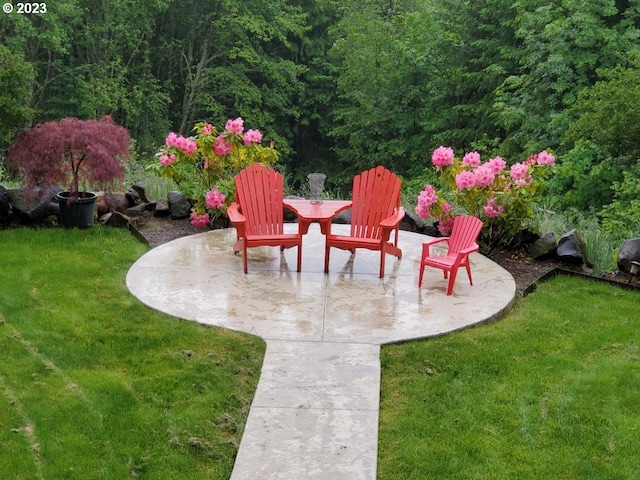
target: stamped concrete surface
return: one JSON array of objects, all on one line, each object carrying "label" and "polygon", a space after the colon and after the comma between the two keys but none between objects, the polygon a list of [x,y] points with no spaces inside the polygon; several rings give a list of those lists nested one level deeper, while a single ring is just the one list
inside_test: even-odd
[{"label": "stamped concrete surface", "polygon": [[[343,480],[376,479],[376,474],[381,345],[443,334],[495,318],[510,307],[516,294],[515,281],[506,270],[477,253],[471,256],[474,286],[469,285],[465,272],[460,270],[452,296],[445,296],[446,282],[441,271],[427,268],[422,289],[417,288],[422,235],[400,231],[399,247],[403,250],[403,259],[387,256],[385,279],[378,278],[380,253],[357,249],[356,254],[332,248],[330,274],[323,274],[324,238],[314,224],[303,240],[302,272],[296,272],[296,248],[281,251],[276,246],[249,249],[249,274],[242,273],[242,257],[231,252],[236,239],[234,229],[216,230],[175,240],[149,251],[132,266],[126,278],[128,289],[149,307],[186,319],[254,334],[266,339],[267,349],[261,375],[233,471],[232,480],[303,479]],[[333,225],[333,231],[347,233],[349,226]],[[285,226],[294,232],[296,224]]]}]

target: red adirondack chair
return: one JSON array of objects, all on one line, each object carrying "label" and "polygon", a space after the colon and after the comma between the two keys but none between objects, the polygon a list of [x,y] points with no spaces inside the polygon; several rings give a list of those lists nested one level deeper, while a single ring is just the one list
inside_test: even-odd
[{"label": "red adirondack chair", "polygon": [[[458,216],[454,218],[454,223],[450,237],[437,238],[423,243],[423,248],[421,260],[419,280],[418,287],[422,286],[424,270],[425,266],[435,267],[443,270],[445,280],[450,272],[446,295],[451,295],[453,290],[458,268],[462,266],[466,268],[470,284],[473,285],[469,259],[469,254],[478,251],[479,247],[476,242],[483,225],[482,221],[476,217],[472,216]],[[448,253],[444,256],[430,256],[430,247],[435,244],[445,242],[448,244]]]},{"label": "red adirondack chair", "polygon": [[237,230],[237,236],[238,240],[234,247],[234,253],[243,252],[244,272],[248,273],[247,248],[262,246],[280,246],[281,250],[298,246],[297,271],[301,271],[302,245],[302,233],[290,234],[284,233],[283,208],[283,180],[281,174],[257,162],[241,171],[235,177],[236,201],[230,204],[227,211],[230,220]]},{"label": "red adirondack chair", "polygon": [[[330,248],[334,247],[354,251],[357,247],[380,251],[380,278],[384,278],[385,262],[385,254],[389,253],[398,257],[402,257],[402,251],[397,247],[399,223],[404,216],[404,210],[400,205],[400,193],[401,181],[395,174],[381,166],[363,172],[354,178],[352,196],[352,215],[350,235],[335,235],[329,231],[326,236],[324,272],[328,274],[329,266]],[[390,241],[391,232],[395,230],[394,242]]]}]

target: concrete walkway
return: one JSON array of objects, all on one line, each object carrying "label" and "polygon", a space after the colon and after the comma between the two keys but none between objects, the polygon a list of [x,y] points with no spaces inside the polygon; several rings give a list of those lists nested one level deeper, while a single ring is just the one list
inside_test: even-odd
[{"label": "concrete walkway", "polygon": [[[438,335],[496,318],[513,304],[516,292],[515,281],[507,271],[479,254],[471,255],[474,286],[469,285],[464,271],[459,272],[453,296],[445,296],[446,283],[440,270],[426,269],[423,289],[416,288],[423,235],[401,231],[399,245],[403,251],[403,259],[387,256],[385,279],[378,278],[379,253],[359,249],[355,255],[333,248],[329,275],[323,273],[324,240],[316,224],[303,239],[302,273],[295,272],[295,248],[282,253],[275,246],[249,249],[249,275],[242,272],[242,256],[231,253],[236,230],[218,230],[182,238],[153,249],[138,260],[126,275],[129,291],[150,307],[185,319],[255,334],[267,340],[267,349],[261,375],[233,471],[231,480],[375,480],[376,474],[380,380],[380,345]],[[347,232],[348,226],[334,225],[333,230]]]}]

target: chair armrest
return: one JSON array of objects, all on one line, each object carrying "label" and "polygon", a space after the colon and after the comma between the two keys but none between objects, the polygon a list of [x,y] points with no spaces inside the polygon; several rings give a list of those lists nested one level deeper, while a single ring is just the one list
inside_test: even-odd
[{"label": "chair armrest", "polygon": [[227,209],[227,214],[231,222],[236,226],[240,223],[242,225],[246,223],[246,217],[240,213],[240,205],[236,202],[232,202]]},{"label": "chair armrest", "polygon": [[429,246],[434,245],[438,243],[449,242],[450,237],[435,237],[430,240],[425,241],[424,240],[423,245],[427,245]]},{"label": "chair armrest", "polygon": [[470,254],[471,253],[479,251],[479,246],[476,244],[473,245],[465,249],[460,250],[459,254],[466,255]]},{"label": "chair armrest", "polygon": [[[397,229],[400,221],[401,221],[405,214],[403,207],[397,207],[394,212],[391,216],[387,218],[382,220],[379,225],[381,227],[382,231],[381,237],[384,242],[388,242],[390,238],[392,231]],[[397,248],[397,231],[394,244]]]},{"label": "chair armrest", "polygon": [[404,207],[398,207],[390,217],[384,219],[379,223],[382,228],[394,229],[399,223],[405,215]]},{"label": "chair armrest", "polygon": [[472,245],[472,246],[465,249],[461,249],[457,254],[454,262],[453,263],[453,267],[455,268],[461,264],[466,259],[468,259],[468,255],[479,250],[479,246],[476,244]]},{"label": "chair armrest", "polygon": [[430,247],[437,244],[442,243],[448,243],[450,239],[450,237],[438,237],[430,239],[424,242],[423,241],[422,250],[422,256],[423,258],[429,256],[430,256]]},{"label": "chair armrest", "polygon": [[234,246],[234,253],[240,252],[246,245],[246,227],[247,221],[245,216],[240,213],[240,205],[236,202],[232,202],[227,209],[227,214],[231,222],[236,229],[236,235],[238,240]]}]

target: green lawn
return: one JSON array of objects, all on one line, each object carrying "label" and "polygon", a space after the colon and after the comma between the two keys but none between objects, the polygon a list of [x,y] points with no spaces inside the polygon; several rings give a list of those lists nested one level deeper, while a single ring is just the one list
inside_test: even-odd
[{"label": "green lawn", "polygon": [[382,354],[382,389],[379,452],[379,480],[403,479],[537,479],[640,479],[640,294],[581,278],[559,277],[544,284],[518,304],[514,311],[499,322],[428,340],[384,347]]},{"label": "green lawn", "polygon": [[255,337],[200,325],[162,315],[142,305],[125,288],[125,274],[133,262],[147,250],[126,231],[96,227],[86,230],[0,230],[0,478],[7,479],[192,479],[229,479],[264,354],[265,343]]}]

